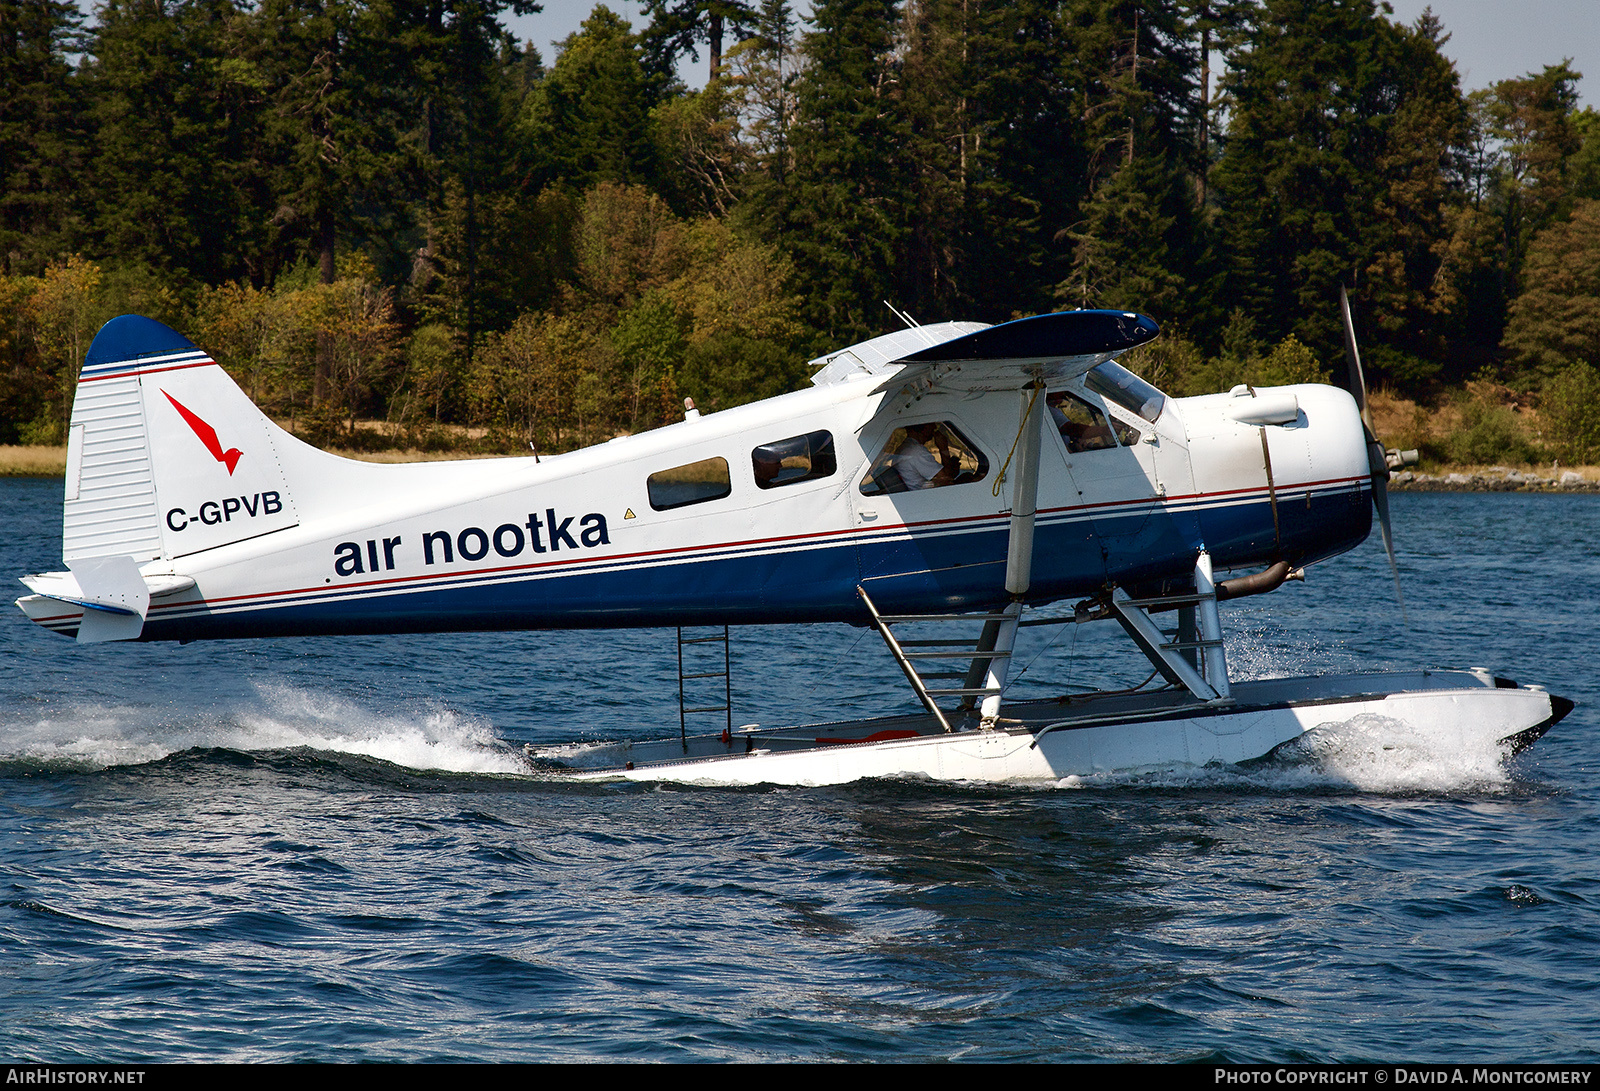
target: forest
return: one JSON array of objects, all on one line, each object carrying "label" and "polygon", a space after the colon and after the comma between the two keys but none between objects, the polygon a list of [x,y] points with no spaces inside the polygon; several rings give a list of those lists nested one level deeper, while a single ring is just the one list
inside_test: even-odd
[{"label": "forest", "polygon": [[[1165,335],[1125,363],[1176,395],[1324,377],[1345,366],[1336,300],[1349,289],[1370,382],[1409,410],[1384,438],[1454,462],[1600,459],[1600,113],[1579,105],[1580,74],[1566,60],[1469,94],[1442,50],[1449,30],[1430,14],[1405,26],[1372,0],[821,0],[800,20],[786,0],[650,0],[639,28],[601,5],[548,57],[508,33],[503,19],[539,11],[525,0],[106,0],[88,17],[63,0],[0,0],[0,444],[60,444],[82,355],[102,321],[132,311],[163,320],[212,353],[258,403],[302,437],[328,447],[558,451],[674,420],[688,396],[709,412],[805,385],[809,358],[900,325],[889,304],[923,322],[955,318],[993,322],[1049,310],[1108,307],[1151,314]],[[674,75],[687,57],[708,75],[699,91]]]}]

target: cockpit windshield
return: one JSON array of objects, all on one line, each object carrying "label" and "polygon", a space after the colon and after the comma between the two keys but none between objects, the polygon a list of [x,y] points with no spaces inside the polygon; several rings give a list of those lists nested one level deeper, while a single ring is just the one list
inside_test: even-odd
[{"label": "cockpit windshield", "polygon": [[1166,398],[1164,394],[1115,362],[1108,361],[1087,372],[1084,377],[1085,383],[1089,389],[1148,421],[1155,422],[1163,410]]}]

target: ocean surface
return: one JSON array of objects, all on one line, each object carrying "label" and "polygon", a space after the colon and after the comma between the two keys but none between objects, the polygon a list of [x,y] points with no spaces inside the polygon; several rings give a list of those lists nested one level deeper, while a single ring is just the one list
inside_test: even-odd
[{"label": "ocean surface", "polygon": [[[1406,493],[1392,497],[1406,603],[1403,621],[1377,538],[1273,594],[1223,608],[1235,676],[1411,666],[1483,666],[1577,700],[1579,708],[1524,755],[1448,752],[1382,723],[1356,723],[1291,757],[1250,767],[1180,768],[1003,789],[896,779],[820,789],[575,785],[530,772],[521,747],[677,734],[675,635],[669,631],[412,636],[81,646],[35,627],[8,604],[0,617],[0,1058],[12,1061],[929,1061],[1600,1061],[1600,747],[1596,744],[1600,497]],[[774,725],[912,708],[878,637],[846,626],[735,630],[734,722]],[[1022,696],[1139,681],[1148,671],[1110,624],[1024,630]],[[0,574],[60,569],[60,480],[0,479]]]}]

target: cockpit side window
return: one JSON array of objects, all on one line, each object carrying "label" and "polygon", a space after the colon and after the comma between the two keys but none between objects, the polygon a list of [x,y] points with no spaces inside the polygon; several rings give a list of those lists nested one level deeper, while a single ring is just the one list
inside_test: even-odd
[{"label": "cockpit side window", "polygon": [[659,511],[720,499],[731,494],[731,483],[728,463],[723,457],[714,457],[650,474],[647,480],[647,491],[652,508]]},{"label": "cockpit side window", "polygon": [[753,472],[757,486],[764,490],[830,476],[836,472],[836,461],[832,434],[824,430],[764,444],[753,449],[751,455]]},{"label": "cockpit side window", "polygon": [[895,429],[860,483],[860,490],[865,496],[930,489],[982,480],[987,474],[988,460],[950,421],[914,424]]},{"label": "cockpit side window", "polygon": [[1101,408],[1065,391],[1047,395],[1047,402],[1052,418],[1070,454],[1137,444],[1142,437],[1141,432],[1115,416],[1108,416]]},{"label": "cockpit side window", "polygon": [[1166,397],[1162,392],[1114,362],[1109,361],[1092,369],[1083,376],[1088,389],[1150,422],[1155,423],[1164,408]]},{"label": "cockpit side window", "polygon": [[1117,439],[1103,411],[1067,392],[1058,392],[1047,396],[1047,404],[1052,418],[1070,453],[1076,453],[1117,447]]}]

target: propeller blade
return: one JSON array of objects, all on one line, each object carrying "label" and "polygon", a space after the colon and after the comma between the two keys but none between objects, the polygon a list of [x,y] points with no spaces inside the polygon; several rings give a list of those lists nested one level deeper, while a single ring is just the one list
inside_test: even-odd
[{"label": "propeller blade", "polygon": [[1379,520],[1381,535],[1393,579],[1403,624],[1409,627],[1400,581],[1394,545],[1387,491],[1387,483],[1390,473],[1382,444],[1376,440],[1371,430],[1365,432],[1368,442],[1369,462],[1372,484],[1372,498]]},{"label": "propeller blade", "polygon": [[1340,305],[1349,374],[1348,379],[1348,388],[1355,400],[1363,422],[1370,436],[1372,432],[1372,421],[1367,402],[1367,393],[1346,290],[1341,284],[1340,295]]},{"label": "propeller blade", "polygon": [[1409,627],[1398,571],[1387,492],[1387,483],[1390,473],[1385,449],[1375,436],[1367,396],[1367,392],[1346,289],[1340,285],[1340,307],[1348,367],[1348,388],[1356,402],[1361,418],[1368,451],[1373,503],[1378,516],[1381,535],[1394,583],[1403,623]]}]

